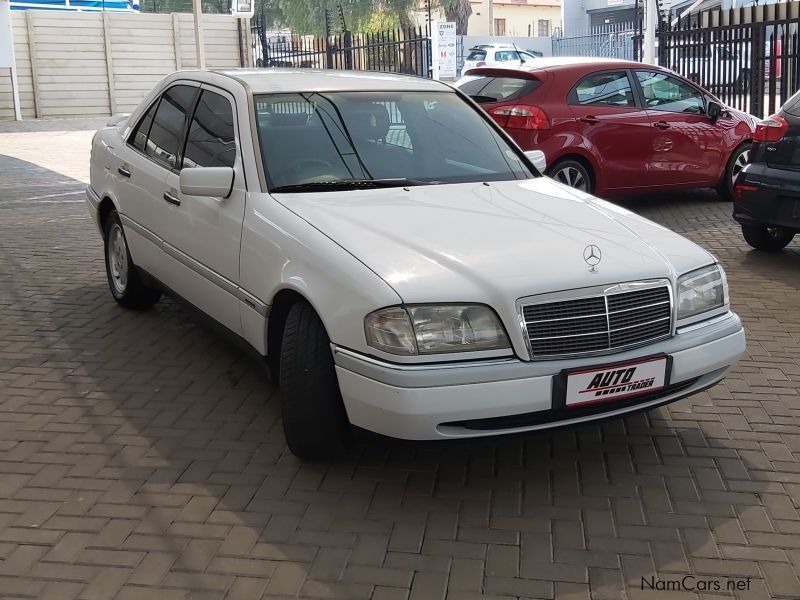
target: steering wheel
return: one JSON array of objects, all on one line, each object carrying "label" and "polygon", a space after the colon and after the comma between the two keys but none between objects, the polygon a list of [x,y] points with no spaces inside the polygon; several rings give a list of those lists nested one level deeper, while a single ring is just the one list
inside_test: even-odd
[{"label": "steering wheel", "polygon": [[321,159],[306,158],[298,161],[281,172],[279,179],[285,179],[294,183],[309,183],[318,181],[322,181],[336,177],[336,168],[330,163]]},{"label": "steering wheel", "polygon": [[313,168],[314,166],[318,166],[327,169],[332,169],[334,168],[332,164],[324,160],[320,159],[301,159],[296,165],[297,169],[300,170],[304,168]]}]

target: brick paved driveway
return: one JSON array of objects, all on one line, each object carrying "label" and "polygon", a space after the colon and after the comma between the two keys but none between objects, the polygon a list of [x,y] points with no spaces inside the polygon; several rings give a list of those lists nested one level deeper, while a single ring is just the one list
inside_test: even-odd
[{"label": "brick paved driveway", "polygon": [[[80,180],[87,180],[89,121],[0,126],[0,192],[0,596],[13,598],[150,600],[285,597],[361,599],[448,598],[670,599],[731,597],[727,582],[750,588],[734,592],[737,598],[800,598],[800,402],[800,254],[797,243],[774,257],[750,252],[728,217],[729,207],[710,194],[656,198],[629,203],[637,211],[683,233],[717,253],[729,271],[735,308],[748,325],[748,356],[723,384],[679,403],[630,418],[548,434],[467,443],[413,444],[369,442],[358,460],[334,465],[303,465],[285,450],[274,391],[255,365],[168,300],[146,313],[125,312],[113,303],[106,286],[100,240],[87,217]],[[709,592],[674,591],[678,581]],[[659,590],[642,589],[642,577]]]}]

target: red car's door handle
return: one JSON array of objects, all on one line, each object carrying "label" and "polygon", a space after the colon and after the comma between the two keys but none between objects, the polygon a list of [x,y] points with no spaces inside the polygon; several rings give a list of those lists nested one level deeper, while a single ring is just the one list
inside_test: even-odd
[{"label": "red car's door handle", "polygon": [[654,127],[664,130],[669,128],[671,126],[667,122],[662,120],[655,123],[654,122]]},{"label": "red car's door handle", "polygon": [[599,121],[595,116],[589,115],[584,117],[579,118],[579,121],[590,125],[597,124]]}]

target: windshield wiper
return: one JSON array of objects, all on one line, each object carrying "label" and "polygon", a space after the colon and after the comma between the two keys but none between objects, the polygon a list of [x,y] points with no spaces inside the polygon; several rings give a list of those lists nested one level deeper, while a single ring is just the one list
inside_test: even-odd
[{"label": "windshield wiper", "polygon": [[335,191],[361,189],[404,187],[424,185],[435,185],[441,182],[404,178],[379,178],[375,179],[363,179],[310,182],[278,186],[269,191],[275,193],[309,192],[320,191]]}]

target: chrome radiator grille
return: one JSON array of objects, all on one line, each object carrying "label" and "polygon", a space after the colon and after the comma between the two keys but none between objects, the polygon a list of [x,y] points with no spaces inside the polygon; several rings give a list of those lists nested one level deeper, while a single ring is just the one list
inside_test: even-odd
[{"label": "chrome radiator grille", "polygon": [[557,356],[608,351],[639,344],[668,336],[671,331],[671,296],[667,284],[628,291],[612,291],[582,298],[532,304],[522,304],[522,315],[533,357]]}]

